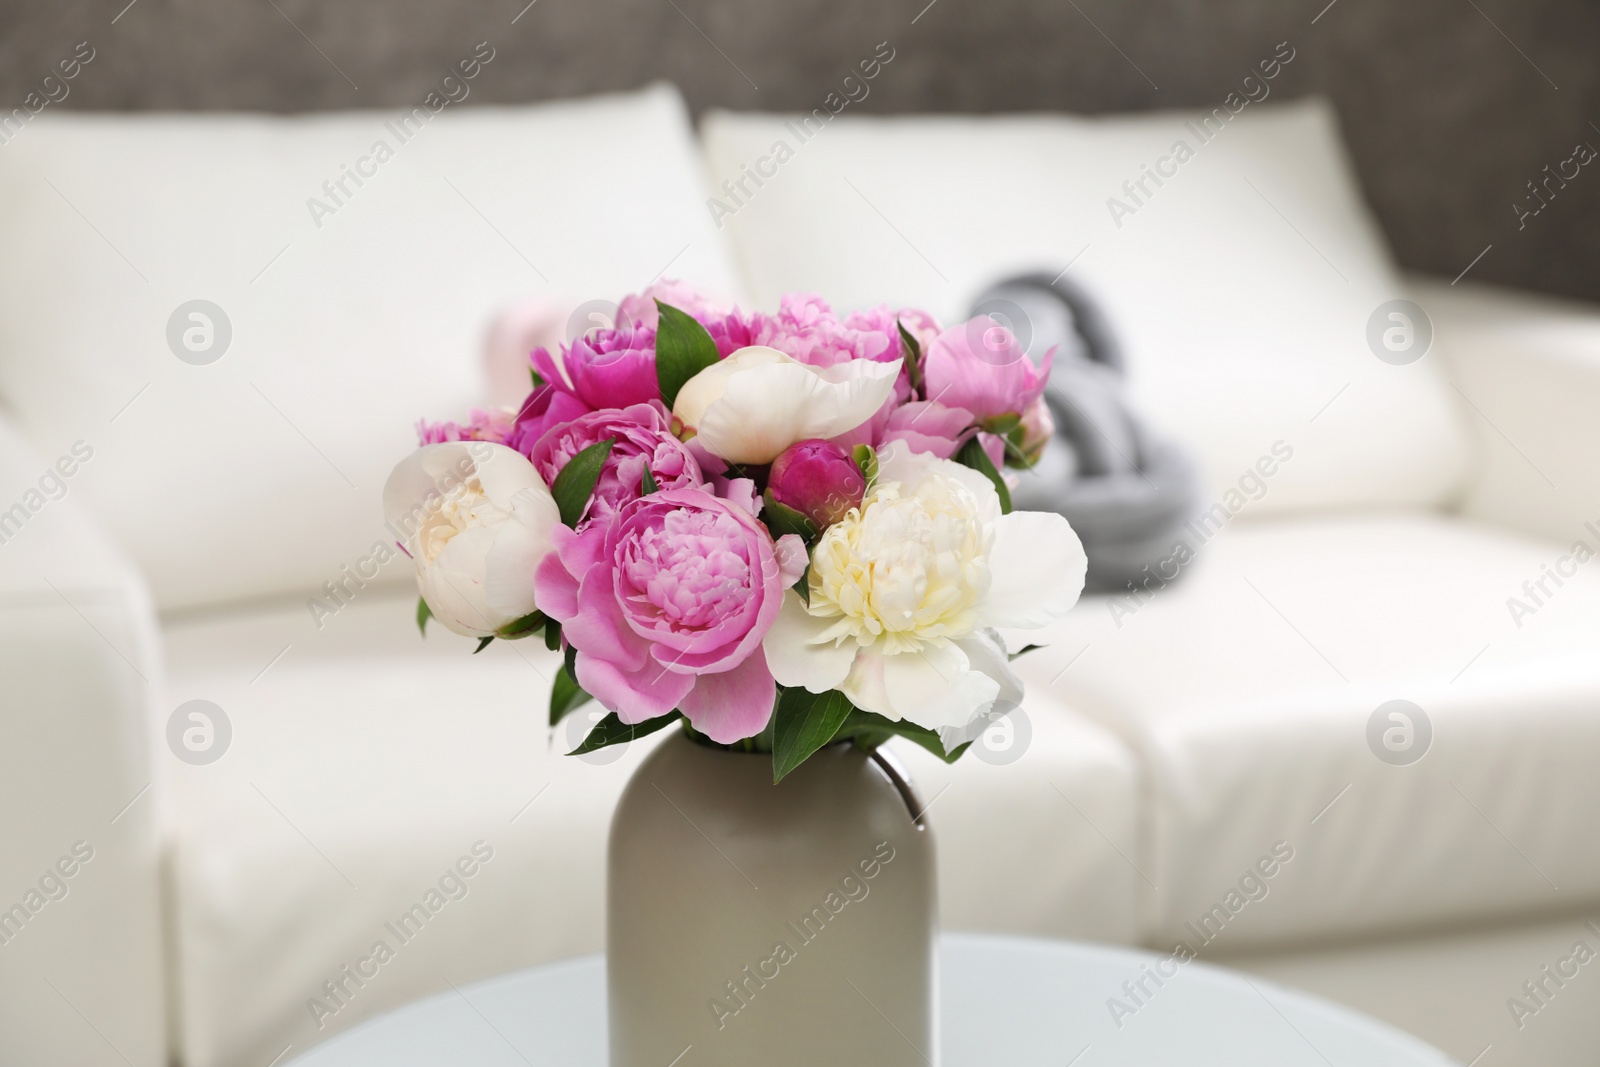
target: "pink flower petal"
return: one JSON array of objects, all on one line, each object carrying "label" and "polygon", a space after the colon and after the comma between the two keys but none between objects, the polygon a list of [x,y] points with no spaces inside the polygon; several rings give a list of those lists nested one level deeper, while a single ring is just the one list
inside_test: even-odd
[{"label": "pink flower petal", "polygon": [[579,651],[575,662],[578,683],[605,707],[616,713],[624,723],[635,724],[667,714],[679,706],[695,686],[695,677],[661,670],[655,663],[647,663],[643,670],[632,672],[621,669],[614,663]]},{"label": "pink flower petal", "polygon": [[579,581],[570,574],[557,553],[551,553],[544,558],[536,572],[535,585],[535,606],[549,617],[563,623],[575,617],[578,611]]},{"label": "pink flower petal", "polygon": [[563,623],[562,636],[580,652],[609,661],[623,671],[660,670],[651,666],[651,645],[637,636],[626,623],[612,587],[611,574],[604,566],[592,569],[582,582],[578,595],[578,612]]},{"label": "pink flower petal", "polygon": [[701,675],[694,682],[693,689],[678,704],[695,729],[718,743],[727,744],[755,735],[764,729],[772,713],[776,694],[776,685],[759,648],[738,666],[727,672]]},{"label": "pink flower petal", "polygon": [[775,542],[775,554],[779,568],[781,587],[787,589],[793,586],[800,579],[809,561],[803,540],[797,534],[785,534]]}]

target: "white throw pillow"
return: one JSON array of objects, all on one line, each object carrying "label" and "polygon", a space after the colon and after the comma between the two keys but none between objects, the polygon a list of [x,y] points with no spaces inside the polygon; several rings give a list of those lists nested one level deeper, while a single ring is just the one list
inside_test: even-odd
[{"label": "white throw pillow", "polygon": [[[488,397],[481,343],[491,317],[509,302],[539,294],[566,301],[618,297],[666,273],[735,296],[735,272],[703,208],[701,162],[681,98],[668,86],[636,93],[534,107],[362,112],[294,117],[247,115],[45,115],[0,148],[0,199],[9,209],[0,254],[0,395],[44,454],[54,457],[82,438],[95,449],[74,480],[142,567],[164,609],[266,595],[317,596],[326,582],[340,583],[384,539],[379,494],[390,468],[414,443],[415,420],[461,417]],[[228,348],[209,366],[183,362],[168,346],[169,317],[197,298],[222,308],[232,330]],[[179,316],[179,345],[206,345],[206,322]],[[383,567],[378,581],[410,581],[404,558]]]},{"label": "white throw pillow", "polygon": [[1010,272],[1063,269],[1102,300],[1128,352],[1134,401],[1158,428],[1194,449],[1210,491],[1233,511],[1265,512],[1441,503],[1460,485],[1472,459],[1458,411],[1432,356],[1402,367],[1379,360],[1367,342],[1369,321],[1380,306],[1405,294],[1358,190],[1329,105],[1315,101],[1248,105],[1236,116],[1202,129],[1201,113],[1173,112],[1096,119],[1056,116],[890,118],[844,115],[808,126],[782,116],[710,114],[701,125],[716,197],[707,210],[731,234],[752,293],[764,305],[792,289],[814,289],[844,308],[887,302],[925,306],[947,322],[962,316],[977,293]]}]

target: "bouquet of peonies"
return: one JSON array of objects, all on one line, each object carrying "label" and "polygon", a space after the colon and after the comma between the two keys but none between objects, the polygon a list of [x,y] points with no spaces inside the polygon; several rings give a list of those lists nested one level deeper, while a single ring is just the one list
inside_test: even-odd
[{"label": "bouquet of peonies", "polygon": [[550,698],[551,725],[592,698],[609,710],[575,752],[626,742],[681,720],[700,741],[773,754],[775,781],[829,742],[850,741],[867,749],[903,735],[950,761],[1023,694],[1008,660],[1023,650],[1016,632],[1043,626],[1073,606],[1084,583],[1086,560],[1077,536],[1058,514],[1011,511],[1004,467],[1030,465],[1053,431],[1042,397],[1049,367],[1031,364],[1009,332],[986,318],[944,330],[926,313],[878,308],[840,318],[817,296],[788,295],[775,316],[717,307],[675,282],[623,300],[615,328],[593,330],[558,350],[531,353],[533,390],[517,412],[474,412],[469,424],[420,424],[421,448],[397,466],[384,491],[387,517],[418,568],[420,626],[430,618],[481,643],[538,636],[565,656]]}]

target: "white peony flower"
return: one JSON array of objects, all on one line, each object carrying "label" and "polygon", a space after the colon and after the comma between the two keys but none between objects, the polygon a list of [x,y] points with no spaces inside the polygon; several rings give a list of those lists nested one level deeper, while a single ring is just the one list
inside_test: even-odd
[{"label": "white peony flower", "polygon": [[768,664],[778,683],[819,693],[838,688],[859,708],[940,732],[948,747],[972,739],[973,727],[997,700],[1020,702],[1022,692],[997,629],[1036,629],[1070,610],[1083,588],[1087,561],[1079,539],[1064,518],[1049,512],[1002,513],[992,484],[978,472],[894,442],[880,450],[878,479],[860,508],[826,530],[813,551],[808,582],[809,605],[792,589],[763,645]]},{"label": "white peony flower", "polygon": [[389,527],[416,561],[418,590],[435,618],[457,634],[482,637],[534,611],[534,573],[551,548],[551,530],[560,523],[559,509],[533,465],[522,455],[502,445],[475,441],[433,444],[421,448],[395,467],[384,488],[384,506]]},{"label": "white peony flower", "polygon": [[902,361],[850,360],[831,367],[812,367],[772,348],[754,345],[738,350],[689,379],[679,390],[672,413],[697,432],[701,444],[713,454],[732,463],[768,464],[790,445],[806,439],[835,437],[857,427],[875,415],[892,393]]}]

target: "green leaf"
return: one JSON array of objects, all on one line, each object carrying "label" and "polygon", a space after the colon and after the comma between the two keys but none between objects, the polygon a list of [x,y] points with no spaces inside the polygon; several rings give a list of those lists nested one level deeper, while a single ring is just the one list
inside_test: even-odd
[{"label": "green leaf", "polygon": [[547,622],[544,632],[544,636],[547,649],[551,651],[558,651],[561,647],[561,627],[559,623],[552,619]]},{"label": "green leaf", "polygon": [[503,639],[514,639],[525,636],[543,626],[547,617],[537,610],[529,614],[515,620],[498,629],[495,635]]},{"label": "green leaf", "polygon": [[577,649],[569,643],[563,651],[563,669],[574,679],[576,679],[576,661]]},{"label": "green leaf", "polygon": [[648,495],[653,494],[659,491],[659,486],[653,474],[647,465],[644,465],[641,483],[641,495]]},{"label": "green leaf", "polygon": [[1002,513],[1007,514],[1012,511],[1012,504],[1009,490],[1002,476],[996,469],[984,450],[978,437],[974,436],[965,443],[955,457],[956,461],[982,473],[991,481],[998,495]]},{"label": "green leaf", "polygon": [[919,342],[897,319],[896,323],[900,338],[910,385],[918,396],[926,397],[922,367],[922,355]]},{"label": "green leaf", "polygon": [[790,533],[796,534],[809,543],[816,538],[818,532],[814,524],[803,514],[777,501],[769,488],[763,495],[764,506],[762,518],[774,539]]},{"label": "green leaf", "polygon": [[968,748],[965,743],[947,754],[937,733],[903,720],[891,720],[875,713],[855,710],[849,716],[836,735],[837,740],[852,740],[858,747],[872,751],[894,736],[904,737],[926,749],[948,763],[953,763]]},{"label": "green leaf", "polygon": [[801,687],[786,688],[778,699],[773,718],[773,766],[774,784],[794,770],[806,759],[833,740],[853,709],[849,700],[836,689],[814,695]]},{"label": "green leaf", "polygon": [[562,523],[570,527],[575,527],[586,508],[607,458],[615,442],[615,437],[588,446],[570,459],[558,474],[551,488],[552,495],[558,507]]},{"label": "green leaf", "polygon": [[852,450],[852,459],[861,472],[869,490],[878,477],[878,461],[875,451],[869,446],[865,444],[857,444]]},{"label": "green leaf", "polygon": [[475,655],[479,653],[491,643],[495,639],[493,635],[481,637],[478,645],[474,650],[473,654]]},{"label": "green leaf", "polygon": [[663,403],[671,410],[682,385],[702,370],[717,363],[720,357],[716,344],[704,327],[690,315],[657,299],[659,318],[656,340],[656,370]]},{"label": "green leaf", "polygon": [[1028,653],[1044,647],[1043,645],[1035,644],[1029,644],[1017,651],[1009,654],[1008,659],[1013,661],[1022,656]]},{"label": "green leaf", "polygon": [[1041,447],[1031,461],[1023,447],[1027,437],[1027,430],[1019,424],[1005,435],[1005,462],[1007,466],[1020,469],[1030,469],[1036,465],[1043,452]]},{"label": "green leaf", "polygon": [[981,428],[987,432],[1001,436],[1006,436],[1021,425],[1021,416],[1015,413],[1005,413],[982,420]]},{"label": "green leaf", "polygon": [[545,385],[545,381],[538,371],[530,366],[529,371],[533,390],[536,390]]},{"label": "green leaf", "polygon": [[425,636],[426,630],[426,624],[432,615],[431,609],[425,600],[419,597],[416,612],[416,621],[420,632]]},{"label": "green leaf", "polygon": [[551,727],[558,725],[566,715],[580,707],[592,699],[591,695],[582,688],[564,665],[557,673],[553,685],[549,708],[549,723]]},{"label": "green leaf", "polygon": [[669,725],[681,716],[681,712],[674,712],[633,725],[624,724],[615,713],[610,713],[594,727],[579,746],[567,755],[580,755],[613,745],[626,743],[649,735]]}]

